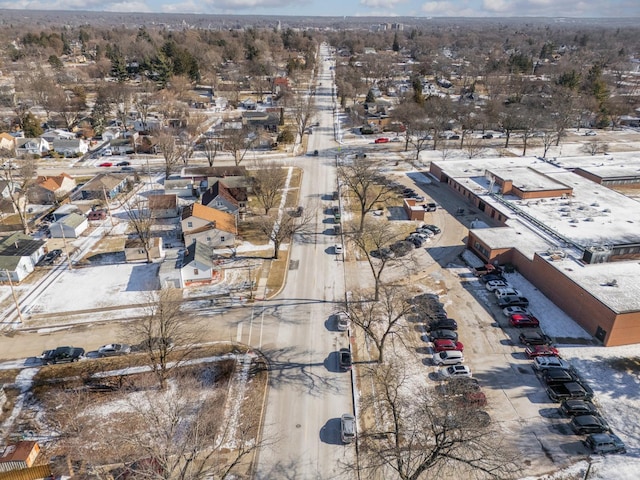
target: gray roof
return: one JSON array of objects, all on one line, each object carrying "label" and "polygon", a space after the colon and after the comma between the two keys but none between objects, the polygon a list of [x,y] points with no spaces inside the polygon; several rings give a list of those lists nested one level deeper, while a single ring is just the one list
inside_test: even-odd
[{"label": "gray roof", "polygon": [[187,252],[184,258],[184,266],[194,261],[199,264],[204,266],[211,267],[213,266],[213,256],[214,256],[212,247],[203,242],[198,242],[196,241],[187,247]]},{"label": "gray roof", "polygon": [[72,213],[67,215],[58,221],[57,223],[63,224],[69,226],[73,228],[77,227],[87,220],[85,216],[76,213]]}]

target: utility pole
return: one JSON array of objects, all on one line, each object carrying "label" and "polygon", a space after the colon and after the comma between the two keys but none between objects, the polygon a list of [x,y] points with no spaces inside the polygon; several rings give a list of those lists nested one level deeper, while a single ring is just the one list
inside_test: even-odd
[{"label": "utility pole", "polygon": [[62,236],[65,253],[67,259],[69,270],[73,270],[73,267],[72,262],[70,257],[67,243],[64,231],[64,224],[60,223],[61,232]]},{"label": "utility pole", "polygon": [[5,271],[10,286],[11,292],[13,297],[20,322],[23,323],[23,319],[18,299],[11,278],[10,273],[9,271],[5,269]]},{"label": "utility pole", "polygon": [[111,226],[113,229],[114,225],[113,218],[111,210],[109,201],[108,200],[105,187],[103,185],[103,194],[106,206],[109,214]]}]

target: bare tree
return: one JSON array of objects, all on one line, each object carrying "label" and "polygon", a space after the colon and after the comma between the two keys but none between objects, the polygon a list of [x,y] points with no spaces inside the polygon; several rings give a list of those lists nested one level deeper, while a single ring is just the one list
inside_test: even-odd
[{"label": "bare tree", "polygon": [[278,205],[286,182],[286,172],[280,165],[275,162],[266,162],[261,164],[253,173],[254,184],[253,191],[258,201],[264,210],[264,214],[268,215],[270,210]]},{"label": "bare tree", "polygon": [[152,217],[150,208],[146,199],[140,196],[136,196],[128,203],[123,204],[123,208],[128,217],[129,224],[134,230],[141,246],[145,253],[147,259],[147,263],[152,263],[151,251],[152,229],[154,221]]},{"label": "bare tree", "polygon": [[180,158],[179,154],[180,154],[178,146],[174,135],[169,132],[161,132],[157,137],[157,146],[160,150],[165,162],[165,177],[168,178],[172,173]]},{"label": "bare tree", "polygon": [[178,136],[179,140],[177,144],[178,148],[178,154],[184,165],[187,166],[189,161],[193,154],[197,141],[207,128],[208,117],[203,114],[189,114],[184,120],[184,126],[181,130]]},{"label": "bare tree", "polygon": [[291,114],[293,118],[293,122],[296,127],[296,131],[301,141],[304,133],[311,123],[313,119],[315,109],[314,104],[313,97],[309,95],[304,95],[299,93],[296,97],[291,108]]},{"label": "bare tree", "polygon": [[543,148],[543,158],[546,158],[548,152],[553,145],[557,145],[558,141],[558,137],[559,133],[556,131],[543,131],[542,134],[541,140]]},{"label": "bare tree", "polygon": [[368,339],[372,341],[378,352],[377,363],[383,363],[386,342],[391,337],[399,333],[403,327],[401,320],[413,309],[405,293],[407,289],[397,286],[383,285],[380,290],[380,300],[374,301],[369,292],[358,290],[353,292],[345,306],[345,311],[348,312],[351,323],[361,329]]},{"label": "bare tree", "polygon": [[374,300],[378,302],[382,281],[382,274],[388,264],[392,261],[396,261],[386,254],[384,248],[397,239],[398,235],[392,228],[387,225],[382,225],[372,219],[365,221],[362,231],[356,230],[348,236],[360,252],[367,259],[375,282],[374,291]]},{"label": "bare tree", "polygon": [[591,141],[586,143],[582,146],[584,152],[594,156],[598,154],[603,154],[607,153],[609,146],[607,143],[596,140]]},{"label": "bare tree", "polygon": [[37,165],[35,160],[30,157],[24,157],[11,160],[11,164],[5,166],[0,169],[2,178],[7,184],[8,198],[14,207],[18,215],[22,229],[25,234],[29,234],[30,232],[28,213],[28,206],[27,195],[28,191],[35,182],[36,169]]},{"label": "bare tree", "polygon": [[187,325],[185,315],[181,310],[182,294],[180,289],[163,288],[150,294],[150,300],[143,316],[129,324],[129,330],[132,338],[138,341],[142,352],[147,358],[150,367],[161,389],[166,388],[170,370],[182,364],[190,352],[197,339],[196,334],[197,328],[191,321]]},{"label": "bare tree", "polygon": [[450,397],[443,398],[434,392],[424,388],[417,391],[411,391],[402,361],[379,365],[370,372],[375,391],[363,399],[363,409],[374,409],[379,417],[359,432],[359,470],[369,477],[394,478],[405,480],[417,480],[437,476],[442,470],[455,471],[457,476],[463,478],[496,479],[514,478],[518,471],[515,461],[517,454],[507,445],[501,432],[490,423],[490,419],[474,405],[464,403],[464,398]]},{"label": "bare tree", "polygon": [[278,216],[277,211],[275,215],[265,215],[257,218],[255,222],[258,230],[264,234],[274,247],[273,259],[279,259],[279,254],[280,246],[285,243],[292,241],[294,235],[306,233],[313,220],[313,212],[307,208],[301,216],[294,216],[293,214],[285,212]]},{"label": "bare tree", "polygon": [[219,138],[206,138],[203,143],[203,150],[204,154],[207,159],[209,166],[212,167],[214,163],[215,159],[222,148],[221,142]]},{"label": "bare tree", "polygon": [[236,167],[243,161],[247,152],[255,140],[251,136],[251,131],[248,127],[244,126],[239,129],[231,129],[225,130],[224,137],[222,141],[222,150],[229,152],[233,156]]},{"label": "bare tree", "polygon": [[481,155],[485,150],[484,146],[481,139],[477,138],[469,137],[463,147],[466,152],[469,159],[473,159]]},{"label": "bare tree", "polygon": [[359,222],[358,231],[362,232],[364,225],[366,214],[372,211],[379,203],[383,203],[389,200],[392,196],[393,192],[390,186],[386,184],[382,185],[377,184],[375,180],[378,171],[378,166],[369,159],[362,158],[358,155],[353,161],[343,162],[338,166],[338,177],[340,184],[344,186],[347,194],[355,199],[358,205],[360,217]]}]

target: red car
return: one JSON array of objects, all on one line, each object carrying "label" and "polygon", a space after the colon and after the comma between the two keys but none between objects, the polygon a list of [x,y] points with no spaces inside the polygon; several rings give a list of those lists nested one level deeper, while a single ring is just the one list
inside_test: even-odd
[{"label": "red car", "polygon": [[546,345],[536,345],[525,348],[525,352],[528,358],[534,358],[540,356],[555,356],[559,357],[560,355],[558,350],[554,347]]},{"label": "red car", "polygon": [[457,350],[462,352],[464,349],[463,343],[447,339],[434,339],[433,342],[435,352],[440,352],[450,350]]},{"label": "red car", "polygon": [[104,162],[98,165],[100,167],[111,167],[112,165],[112,163],[110,162]]},{"label": "red car", "polygon": [[380,138],[375,139],[374,143],[378,144],[383,143],[387,143],[389,142],[389,138],[384,137],[380,137]]},{"label": "red car", "polygon": [[512,314],[510,317],[510,322],[512,326],[517,327],[530,327],[535,328],[539,327],[539,320],[532,315],[524,314]]}]

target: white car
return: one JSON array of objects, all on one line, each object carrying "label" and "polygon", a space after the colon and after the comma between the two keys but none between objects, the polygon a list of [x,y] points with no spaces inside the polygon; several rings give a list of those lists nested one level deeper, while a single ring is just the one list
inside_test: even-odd
[{"label": "white car", "polygon": [[417,228],[415,233],[419,233],[425,235],[429,238],[433,237],[435,235],[433,231],[429,229],[425,228]]},{"label": "white car", "polygon": [[569,362],[558,357],[552,356],[540,356],[534,358],[533,365],[533,369],[540,371],[545,370],[551,368],[559,368],[563,370],[572,370],[572,367]]},{"label": "white car", "polygon": [[337,255],[339,255],[343,253],[343,245],[341,244],[335,244],[334,247],[334,253]]},{"label": "white car", "polygon": [[456,365],[461,363],[465,360],[462,352],[457,350],[446,350],[433,354],[432,359],[434,365]]},{"label": "white car", "polygon": [[490,291],[494,291],[499,288],[509,288],[510,286],[508,283],[502,280],[491,280],[485,284],[486,289]]},{"label": "white car", "polygon": [[507,317],[511,317],[511,315],[518,314],[531,315],[531,313],[528,309],[524,307],[515,306],[511,306],[509,307],[505,307],[503,310],[503,314]]},{"label": "white car", "polygon": [[464,365],[452,365],[447,367],[440,370],[439,375],[444,379],[458,378],[465,377],[472,377],[472,373],[469,367]]},{"label": "white car", "polygon": [[495,296],[499,299],[506,296],[523,296],[521,292],[519,290],[508,287],[504,288],[505,287],[501,288],[496,288],[494,291]]},{"label": "white car", "polygon": [[336,325],[338,330],[341,331],[347,331],[349,326],[349,318],[347,313],[342,311],[335,314]]}]

